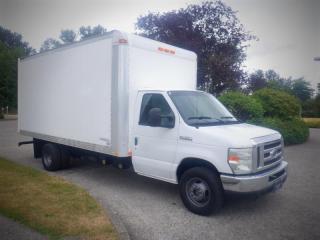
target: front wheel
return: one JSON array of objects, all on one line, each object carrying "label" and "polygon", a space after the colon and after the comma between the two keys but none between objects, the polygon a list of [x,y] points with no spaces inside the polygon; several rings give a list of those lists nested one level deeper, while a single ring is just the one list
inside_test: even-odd
[{"label": "front wheel", "polygon": [[221,209],[223,202],[223,190],[221,182],[219,177],[217,173],[207,168],[201,167],[195,167],[188,170],[182,175],[181,180],[179,185],[180,189],[180,195],[183,202],[186,207],[192,212],[201,215],[209,215],[216,212]]}]

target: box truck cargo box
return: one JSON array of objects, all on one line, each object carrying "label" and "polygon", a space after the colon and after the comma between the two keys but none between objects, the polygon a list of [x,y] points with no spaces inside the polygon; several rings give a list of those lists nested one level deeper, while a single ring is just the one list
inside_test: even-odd
[{"label": "box truck cargo box", "polygon": [[157,41],[118,31],[113,31],[105,35],[67,45],[20,60],[18,64],[18,131],[22,134],[33,138],[34,157],[41,157],[44,168],[51,171],[68,167],[70,156],[91,155],[105,163],[111,163],[115,166],[122,168],[132,167],[136,173],[180,185],[180,191],[183,202],[188,209],[198,214],[206,215],[216,211],[221,207],[224,192],[257,192],[278,189],[286,179],[287,164],[283,159],[283,140],[279,133],[269,129],[241,123],[215,98],[211,95],[196,89],[197,57],[195,53]]},{"label": "box truck cargo box", "polygon": [[196,86],[196,55],[192,52],[181,49],[134,35],[124,35],[119,32],[115,31],[105,36],[69,45],[21,60],[19,64],[19,100],[19,131],[23,134],[72,146],[122,157],[128,156],[131,151],[129,142],[132,128],[132,123],[135,99],[138,90],[166,90],[175,89],[194,90]]}]

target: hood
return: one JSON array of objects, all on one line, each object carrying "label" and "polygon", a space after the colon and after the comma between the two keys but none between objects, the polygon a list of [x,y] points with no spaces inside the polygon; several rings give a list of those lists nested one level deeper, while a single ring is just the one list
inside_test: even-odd
[{"label": "hood", "polygon": [[256,138],[272,135],[276,135],[274,139],[281,138],[281,135],[276,131],[271,129],[249,124],[241,123],[243,124],[235,124],[225,125],[211,126],[199,127],[198,129],[193,127],[194,131],[193,136],[193,142],[201,144],[226,146],[231,147],[249,147],[253,145],[253,139]]}]

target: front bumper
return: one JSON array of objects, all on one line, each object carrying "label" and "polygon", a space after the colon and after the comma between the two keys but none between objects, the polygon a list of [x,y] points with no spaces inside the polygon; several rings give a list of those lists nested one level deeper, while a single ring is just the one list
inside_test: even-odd
[{"label": "front bumper", "polygon": [[258,173],[254,175],[242,176],[231,175],[227,175],[221,174],[221,179],[223,186],[224,190],[230,192],[244,193],[261,192],[269,190],[276,190],[280,188],[286,180],[287,176],[287,167],[288,163],[283,160],[278,167],[267,172],[262,173]]}]

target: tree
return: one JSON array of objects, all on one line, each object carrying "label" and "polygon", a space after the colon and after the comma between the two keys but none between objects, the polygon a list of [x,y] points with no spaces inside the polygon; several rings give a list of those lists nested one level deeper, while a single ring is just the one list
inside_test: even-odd
[{"label": "tree", "polygon": [[24,54],[26,55],[30,55],[36,53],[35,49],[32,48],[27,42],[22,40],[22,35],[18,33],[10,31],[9,29],[3,28],[1,25],[0,27],[0,41],[6,46],[10,48],[21,48],[24,50]]},{"label": "tree", "polygon": [[315,96],[317,97],[308,100],[302,103],[302,116],[305,117],[319,118],[320,116],[320,95]]},{"label": "tree", "polygon": [[80,39],[83,40],[88,38],[105,34],[107,31],[107,29],[106,29],[100,25],[94,26],[96,27],[91,28],[91,26],[83,26],[79,28]]},{"label": "tree", "polygon": [[267,81],[267,87],[274,89],[286,91],[286,92],[291,93],[292,85],[292,77],[286,78],[281,77],[278,73],[273,70],[270,69],[265,72],[265,76]]},{"label": "tree", "polygon": [[4,43],[0,40],[0,108],[4,107],[9,106],[9,108],[17,108],[17,59],[20,57],[25,55],[23,48],[14,47],[10,48]]},{"label": "tree", "polygon": [[43,42],[41,46],[40,51],[41,52],[59,47],[65,44],[69,44],[75,42],[79,40],[84,40],[88,38],[105,34],[108,30],[100,25],[98,25],[93,27],[89,26],[81,26],[77,32],[74,31],[69,29],[63,30],[61,30],[59,37],[59,39],[49,38],[48,38]]},{"label": "tree", "polygon": [[262,70],[258,70],[249,75],[248,83],[248,87],[251,92],[253,92],[266,87],[267,85],[267,80],[263,71]]},{"label": "tree", "polygon": [[3,107],[9,106],[10,109],[17,107],[17,59],[35,53],[35,51],[27,42],[23,41],[21,34],[16,33],[4,28],[0,26],[0,108]]},{"label": "tree", "polygon": [[[314,91],[311,86],[310,82],[306,81],[302,76],[302,78],[292,79],[292,77],[286,78],[281,77],[278,73],[273,70],[267,70],[265,73],[261,70],[257,70],[257,71],[249,75],[248,81],[248,85],[249,91],[253,92],[262,88],[266,87],[277,90],[281,90],[293,95],[297,97],[302,103],[312,98]],[[320,88],[320,83],[319,86]]]},{"label": "tree", "polygon": [[56,48],[62,45],[62,43],[58,40],[51,38],[47,38],[42,44],[40,49],[40,53],[41,52],[52,49]]},{"label": "tree", "polygon": [[300,78],[293,80],[292,85],[292,93],[303,102],[304,102],[308,100],[313,96],[314,90],[313,88],[312,90],[311,84],[308,82],[302,77],[303,78]]},{"label": "tree", "polygon": [[207,1],[198,5],[194,4],[181,9],[163,13],[150,13],[144,16],[139,17],[136,24],[137,33],[144,36],[196,52],[198,59],[198,87],[209,91],[209,92],[218,94],[227,89],[238,89],[245,79],[245,74],[242,68],[242,64],[246,57],[245,50],[247,46],[245,43],[255,37],[246,32],[236,16],[235,12],[229,7],[220,1]]},{"label": "tree", "polygon": [[281,78],[279,74],[273,70],[271,69],[267,70],[265,73],[265,77],[267,80],[268,81],[281,81]]},{"label": "tree", "polygon": [[66,30],[61,30],[60,36],[59,37],[64,44],[72,43],[72,42],[76,41],[77,34],[72,30],[68,29]]}]

